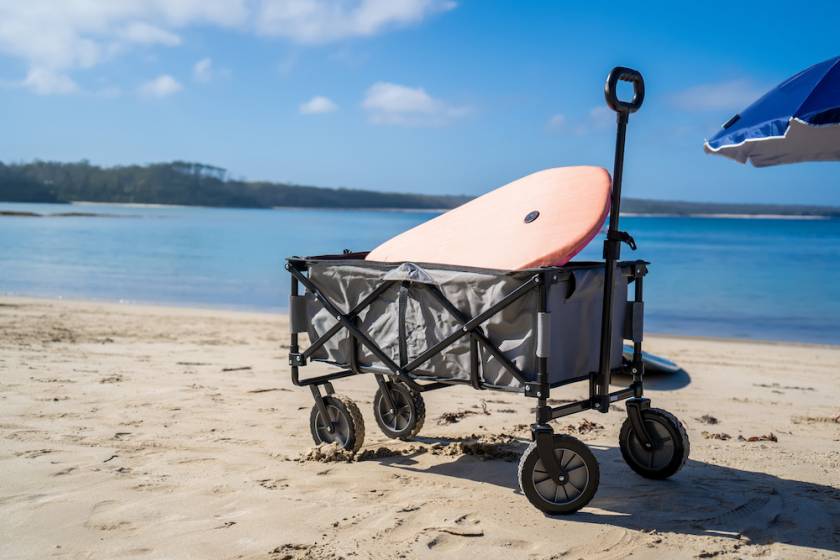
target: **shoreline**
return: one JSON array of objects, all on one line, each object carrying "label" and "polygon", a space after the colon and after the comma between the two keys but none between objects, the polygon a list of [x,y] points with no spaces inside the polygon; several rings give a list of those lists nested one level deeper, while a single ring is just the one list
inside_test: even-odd
[{"label": "shoreline", "polygon": [[[438,214],[446,212],[455,208],[371,207],[310,206],[235,207],[231,206],[214,206],[144,203],[105,202],[89,201],[74,201],[55,203],[21,202],[8,202],[0,201],[0,205],[5,204],[35,205],[42,204],[74,206],[110,206],[124,208],[147,209],[186,209],[193,208],[227,210],[258,210],[273,211],[277,210],[363,212],[416,213]],[[681,218],[704,219],[761,220],[794,220],[815,221],[840,219],[837,215],[821,214],[733,213],[688,213],[666,212],[657,213],[647,212],[621,212],[621,217],[638,218]],[[0,211],[0,217],[64,217],[63,213],[29,216],[30,212]],[[90,214],[76,217],[125,217],[120,215]]]},{"label": "shoreline", "polygon": [[352,207],[330,206],[277,206],[255,207],[220,206],[188,205],[151,203],[128,203],[85,201],[71,201],[65,204],[84,206],[116,206],[128,208],[147,208],[151,209],[160,208],[192,208],[215,209],[250,210],[326,210],[349,211],[368,211],[401,212],[440,213],[448,211],[453,208],[423,208],[401,207]]},{"label": "shoreline", "polygon": [[838,219],[838,216],[813,214],[753,214],[731,213],[647,213],[621,212],[621,217],[649,218],[686,218],[709,219],[766,220],[827,220]]},{"label": "shoreline", "polygon": [[[5,305],[26,304],[48,304],[53,303],[66,304],[78,307],[94,305],[106,308],[117,308],[121,309],[132,308],[161,311],[168,311],[180,314],[193,313],[216,315],[220,313],[236,315],[244,317],[258,317],[262,318],[275,317],[286,319],[288,315],[288,308],[283,308],[259,310],[245,307],[186,304],[182,305],[166,302],[152,302],[125,300],[120,301],[101,299],[70,298],[45,296],[15,295],[0,293],[0,310]],[[720,337],[708,335],[696,335],[664,332],[646,331],[644,336],[660,339],[723,343],[754,344],[766,346],[788,346],[802,348],[840,349],[840,344],[824,343],[793,340],[734,337]]]}]

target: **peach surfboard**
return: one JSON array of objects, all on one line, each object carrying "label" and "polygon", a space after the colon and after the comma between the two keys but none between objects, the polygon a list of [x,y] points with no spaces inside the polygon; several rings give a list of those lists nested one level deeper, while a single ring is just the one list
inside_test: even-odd
[{"label": "peach surfboard", "polygon": [[550,169],[537,172],[503,186],[413,228],[383,243],[368,254],[365,260],[385,262],[421,262],[509,270],[563,265],[579,252],[597,235],[609,211],[611,181],[608,172],[603,167],[577,166]]}]

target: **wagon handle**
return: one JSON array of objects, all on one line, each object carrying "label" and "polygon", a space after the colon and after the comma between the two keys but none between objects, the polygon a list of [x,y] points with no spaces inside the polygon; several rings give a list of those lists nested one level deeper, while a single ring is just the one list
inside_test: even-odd
[{"label": "wagon handle", "polygon": [[[604,241],[603,256],[605,263],[604,290],[601,321],[599,366],[595,386],[595,398],[598,410],[604,414],[609,410],[610,398],[609,393],[611,372],[612,314],[616,264],[620,258],[621,242],[625,239],[632,239],[628,234],[620,231],[619,227],[626,130],[630,114],[636,112],[642,106],[645,91],[643,77],[639,71],[620,66],[614,68],[608,75],[604,90],[607,104],[617,114],[617,125],[609,223],[607,237]],[[617,95],[617,85],[620,80],[633,83],[634,94],[631,101],[621,101]],[[640,348],[634,348],[634,360],[640,357]]]},{"label": "wagon handle", "polygon": [[[641,107],[644,100],[645,92],[644,79],[639,71],[625,67],[617,66],[609,74],[605,86],[605,97],[608,105],[614,112],[627,114],[635,112]],[[632,82],[634,95],[631,101],[623,101],[618,98],[617,86],[619,81]]]}]

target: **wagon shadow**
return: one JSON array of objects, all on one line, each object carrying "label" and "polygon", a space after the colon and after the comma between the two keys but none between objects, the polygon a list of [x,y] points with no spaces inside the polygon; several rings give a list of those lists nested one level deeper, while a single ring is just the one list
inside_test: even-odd
[{"label": "wagon shadow", "polygon": [[[638,476],[624,463],[618,448],[593,447],[601,468],[600,489],[588,508],[571,516],[556,517],[558,523],[595,523],[637,530],[668,532],[699,536],[746,537],[753,544],[783,543],[840,552],[840,489],[825,485],[781,478],[768,474],[689,460],[683,470],[671,480],[653,481]],[[517,484],[517,462],[481,460],[467,455],[453,461],[421,469],[407,461],[382,461],[391,467],[493,484],[521,494]]]}]

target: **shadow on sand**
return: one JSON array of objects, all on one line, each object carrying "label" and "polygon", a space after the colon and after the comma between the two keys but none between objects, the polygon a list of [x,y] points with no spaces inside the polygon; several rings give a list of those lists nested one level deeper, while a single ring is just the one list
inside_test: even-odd
[{"label": "shadow on sand", "polygon": [[[559,518],[567,522],[597,523],[638,530],[653,530],[699,536],[746,537],[754,544],[784,543],[836,552],[840,551],[840,490],[829,486],[777,477],[772,475],[690,460],[672,480],[654,481],[639,477],[626,466],[617,447],[593,447],[601,469],[600,487],[588,510]],[[516,479],[517,463],[501,461],[485,461],[469,456],[462,456],[453,461],[420,470],[411,457],[381,460],[383,465],[419,473],[435,474],[494,484],[520,494]]]}]

